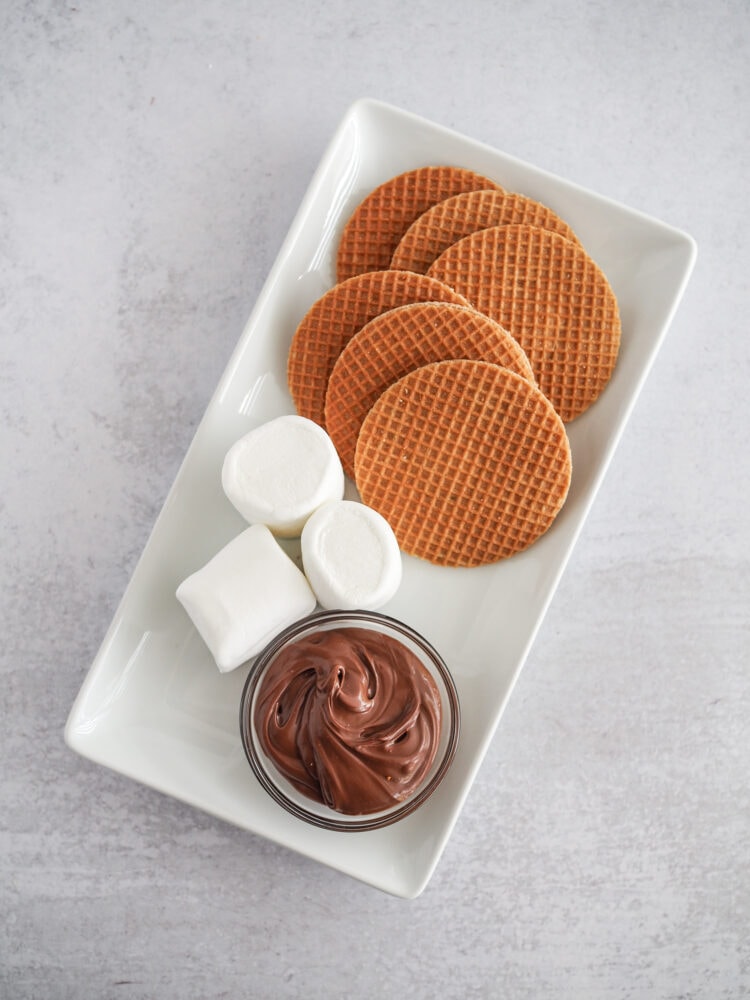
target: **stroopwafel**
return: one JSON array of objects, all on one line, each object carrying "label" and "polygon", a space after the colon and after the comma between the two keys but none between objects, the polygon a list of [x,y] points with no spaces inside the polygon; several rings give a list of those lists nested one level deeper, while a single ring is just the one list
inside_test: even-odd
[{"label": "stroopwafel", "polygon": [[403,551],[443,566],[475,566],[504,559],[526,548],[548,530],[567,496],[571,473],[570,449],[564,426],[547,398],[531,383],[507,369],[484,361],[456,360],[433,363],[412,371],[382,393],[364,420],[358,439],[355,460],[356,482],[363,502],[379,511],[389,521]]}]

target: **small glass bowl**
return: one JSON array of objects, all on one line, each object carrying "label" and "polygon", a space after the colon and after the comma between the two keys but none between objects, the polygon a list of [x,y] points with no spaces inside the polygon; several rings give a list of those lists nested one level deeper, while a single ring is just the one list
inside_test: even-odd
[{"label": "small glass bowl", "polygon": [[[271,797],[292,815],[320,828],[337,831],[366,831],[385,827],[411,814],[430,797],[445,775],[454,757],[459,736],[460,712],[457,691],[447,667],[438,653],[423,637],[404,623],[379,613],[366,611],[330,611],[314,614],[292,625],[277,636],[258,657],[247,678],[240,702],[240,732],[246,756],[258,780]],[[399,641],[415,654],[434,680],[440,695],[442,711],[441,734],[435,758],[429,771],[421,783],[408,798],[383,811],[361,815],[350,815],[338,812],[301,794],[277,769],[260,744],[254,723],[255,700],[265,673],[282,649],[294,642],[313,633],[343,627],[365,628],[387,635]]]}]

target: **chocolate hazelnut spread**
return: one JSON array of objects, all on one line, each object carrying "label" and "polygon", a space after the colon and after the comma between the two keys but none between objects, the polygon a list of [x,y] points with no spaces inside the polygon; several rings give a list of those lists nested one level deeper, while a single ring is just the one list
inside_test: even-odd
[{"label": "chocolate hazelnut spread", "polygon": [[416,655],[397,639],[365,628],[345,627],[315,632],[282,649],[263,677],[255,704],[254,723],[263,751],[299,792],[342,813],[356,815],[386,810],[411,795],[429,771],[440,741],[441,701],[436,684]]}]

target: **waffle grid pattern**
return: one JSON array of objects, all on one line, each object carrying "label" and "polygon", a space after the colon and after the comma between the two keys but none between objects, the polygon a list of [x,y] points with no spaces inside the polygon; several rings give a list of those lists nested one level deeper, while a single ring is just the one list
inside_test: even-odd
[{"label": "waffle grid pattern", "polygon": [[287,368],[288,386],[298,413],[325,427],[325,400],[329,377],[337,358],[350,339],[361,327],[384,311],[412,302],[429,301],[449,302],[465,306],[470,305],[465,298],[439,281],[411,272],[385,270],[356,276],[333,287],[314,303],[303,318],[294,334],[288,355]]},{"label": "waffle grid pattern", "polygon": [[345,472],[353,479],[356,443],[361,426],[368,412],[385,389],[412,370],[426,364],[449,359],[467,359],[484,360],[506,367],[532,382],[534,378],[529,362],[519,345],[505,330],[487,316],[474,310],[448,304],[428,303],[406,305],[381,314],[363,327],[351,338],[334,365],[328,384],[325,409],[325,424],[341,459]]},{"label": "waffle grid pattern", "polygon": [[485,361],[441,361],[413,371],[385,391],[368,413],[359,436],[355,458],[356,480],[363,501],[378,510],[390,523],[403,550],[440,566],[474,566],[506,558],[528,547],[548,529],[566,498],[571,476],[570,448],[562,421],[542,393],[519,375]]},{"label": "waffle grid pattern", "polygon": [[387,269],[398,242],[415,219],[433,205],[444,199],[466,191],[498,187],[491,180],[471,171],[452,166],[428,166],[404,173],[385,182],[371,192],[357,207],[344,228],[337,253],[337,280],[341,281],[367,271]]},{"label": "waffle grid pattern", "polygon": [[440,254],[453,244],[479,230],[503,225],[526,224],[557,233],[574,242],[578,242],[572,228],[545,205],[519,194],[495,190],[480,190],[460,194],[434,205],[413,222],[400,241],[391,260],[391,267],[425,274]]},{"label": "waffle grid pattern", "polygon": [[603,273],[581,247],[560,235],[527,225],[510,225],[477,231],[447,248],[428,270],[428,275],[444,281],[511,332],[526,352],[539,385],[565,422],[572,420],[594,402],[609,381],[616,362],[620,341],[620,320],[616,299]]}]

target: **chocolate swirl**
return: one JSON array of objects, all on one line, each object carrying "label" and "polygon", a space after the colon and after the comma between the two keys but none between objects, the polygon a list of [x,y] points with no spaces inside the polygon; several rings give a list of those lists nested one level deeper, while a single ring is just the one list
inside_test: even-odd
[{"label": "chocolate swirl", "polygon": [[416,655],[397,639],[365,628],[344,627],[311,634],[285,647],[273,661],[261,683],[254,709],[254,724],[264,752],[299,792],[344,814],[357,815],[386,810],[411,795],[429,771],[440,741],[441,703],[437,685]]}]

